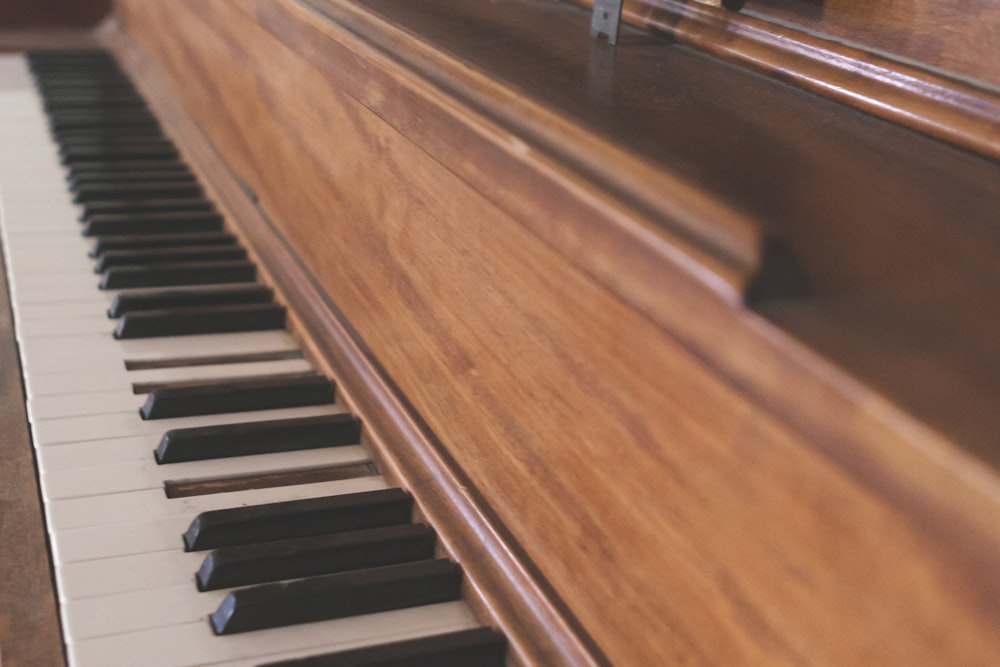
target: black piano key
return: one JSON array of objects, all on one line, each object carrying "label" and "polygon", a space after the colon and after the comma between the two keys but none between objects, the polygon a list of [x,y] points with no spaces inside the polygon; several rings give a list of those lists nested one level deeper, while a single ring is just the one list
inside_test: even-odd
[{"label": "black piano key", "polygon": [[113,118],[96,114],[85,114],[81,112],[77,117],[67,117],[61,120],[50,120],[50,129],[56,132],[69,129],[124,128],[158,128],[159,126],[155,120],[138,115],[131,117],[124,117]]},{"label": "black piano key", "polygon": [[394,488],[357,493],[203,512],[194,519],[183,537],[186,551],[199,551],[223,547],[335,533],[410,523],[413,508],[411,496],[399,488]]},{"label": "black piano key", "polygon": [[[80,120],[85,121],[93,120],[116,121],[131,121],[136,120],[156,124],[156,118],[147,110],[124,109],[120,110],[109,108],[107,109],[89,110],[57,111],[48,115],[49,124],[54,125],[64,121],[68,123],[67,127],[73,127],[72,121]],[[86,86],[79,86],[80,90],[86,90]],[[59,127],[53,128],[58,131]],[[67,89],[72,87],[66,85]]]},{"label": "black piano key", "polygon": [[141,170],[146,171],[155,170],[159,171],[174,170],[190,173],[186,164],[179,160],[169,160],[139,161],[126,164],[102,161],[80,162],[67,167],[68,180],[72,180],[83,174],[99,172],[108,172],[115,173],[124,171]]},{"label": "black piano key", "polygon": [[[98,160],[116,162],[128,162],[167,159],[174,159],[178,157],[178,150],[171,145],[157,142],[151,142],[143,143],[136,142],[116,145],[69,146],[62,150],[60,160],[63,165],[68,165],[80,162],[90,162]],[[100,200],[105,197],[93,197]]]},{"label": "black piano key", "polygon": [[140,182],[194,179],[194,175],[188,171],[180,169],[156,170],[135,170],[129,169],[117,172],[107,171],[84,173],[70,179],[71,185],[71,190],[85,184],[105,182]]},{"label": "black piano key", "polygon": [[[67,78],[57,80],[53,78],[48,81],[41,82],[38,87],[43,97],[68,95],[73,94],[90,94],[107,98],[135,92],[133,87],[114,77],[89,77],[74,80]],[[67,117],[70,112],[63,110],[58,110],[54,116],[61,118]]]},{"label": "black piano key", "polygon": [[268,303],[274,298],[271,288],[257,284],[235,284],[228,286],[206,288],[202,287],[124,293],[117,295],[108,311],[109,317],[117,318],[129,313],[137,311],[229,304]]},{"label": "black piano key", "polygon": [[27,54],[27,58],[32,71],[36,73],[48,71],[52,68],[80,69],[95,67],[117,67],[113,57],[105,50],[94,48],[85,48],[81,49],[62,49],[54,51],[32,51]]},{"label": "black piano key", "polygon": [[99,284],[101,290],[146,287],[164,287],[188,285],[237,283],[252,282],[256,279],[256,269],[253,263],[248,261],[217,261],[213,262],[192,262],[145,266],[132,266],[114,267],[105,272]]},{"label": "black piano key", "polygon": [[120,235],[125,234],[131,235],[206,232],[218,232],[223,230],[223,217],[214,211],[168,211],[144,213],[90,213],[81,231],[84,236]]},{"label": "black piano key", "polygon": [[118,266],[131,266],[190,261],[231,260],[245,259],[247,255],[246,251],[240,246],[225,246],[209,245],[207,246],[193,246],[161,247],[119,250],[109,250],[102,254],[95,265],[95,273],[101,273],[110,268]]},{"label": "black piano key", "polygon": [[147,109],[145,102],[137,93],[123,91],[115,94],[102,96],[85,93],[62,93],[54,92],[43,100],[43,105],[46,112],[65,110],[87,111],[100,108],[110,104],[118,108],[123,108],[141,110]]},{"label": "black piano key", "polygon": [[128,339],[220,333],[231,333],[283,329],[285,325],[285,308],[277,304],[246,304],[211,306],[162,310],[142,311],[125,314],[112,333],[116,339]]},{"label": "black piano key", "polygon": [[125,235],[104,235],[96,237],[89,253],[91,257],[97,258],[106,252],[122,250],[163,247],[198,246],[222,246],[237,245],[237,240],[235,236],[226,232],[195,232],[189,233],[155,234]]},{"label": "black piano key", "polygon": [[213,630],[218,636],[244,632],[445,602],[459,599],[462,574],[458,565],[445,558],[316,577],[285,583],[268,584],[235,591],[229,594],[210,617]]},{"label": "black piano key", "polygon": [[[114,137],[103,135],[73,135],[57,139],[60,146],[59,153],[65,167],[73,163],[89,163],[100,160],[111,162],[123,162],[115,153],[146,151],[150,153],[162,152],[166,155],[162,157],[158,155],[145,159],[132,157],[125,161],[118,171],[127,173],[131,171],[135,162],[141,162],[177,159],[178,154],[172,142],[163,137],[144,133],[135,135]],[[67,161],[66,156],[83,152],[88,151],[95,153],[95,157],[78,158]]]},{"label": "black piano key", "polygon": [[269,663],[259,667],[504,667],[506,655],[506,639],[502,634],[489,628],[477,628],[347,650],[302,658]]},{"label": "black piano key", "polygon": [[153,130],[143,130],[131,132],[77,131],[61,133],[55,136],[58,142],[61,152],[72,146],[119,145],[137,142],[155,142],[169,145],[173,145],[168,138],[159,131]]},{"label": "black piano key", "polygon": [[[58,153],[64,156],[68,151],[87,149],[115,149],[139,145],[150,148],[174,148],[173,142],[158,132],[142,131],[144,132],[114,133],[69,133],[55,137],[59,145]],[[164,159],[176,159],[176,151],[173,157]],[[102,158],[98,157],[88,161],[100,160]],[[156,161],[162,158],[151,158]],[[89,160],[79,160],[85,162]]]},{"label": "black piano key", "polygon": [[113,65],[71,69],[64,66],[48,68],[37,77],[37,85],[41,88],[80,87],[86,88],[104,86],[134,89],[131,83],[120,69],[114,66]]},{"label": "black piano key", "polygon": [[190,386],[183,386],[156,390],[150,393],[140,411],[141,417],[146,420],[226,413],[289,408],[334,403],[335,387],[333,382],[318,373],[302,373],[263,377],[238,378],[222,381],[211,381]]},{"label": "black piano key", "polygon": [[[93,216],[108,215],[144,215],[164,213],[215,213],[214,203],[202,197],[196,198],[148,200],[135,200],[90,202],[83,206],[83,210],[79,217],[81,222],[88,222]],[[123,232],[108,232],[116,234],[129,234],[128,230]]]},{"label": "black piano key", "polygon": [[433,559],[436,540],[435,532],[423,524],[406,524],[393,526],[222,548],[213,551],[207,555],[196,575],[198,590],[204,591],[266,583]]},{"label": "black piano key", "polygon": [[360,440],[361,430],[361,421],[347,413],[321,416],[167,430],[154,453],[158,464],[164,464],[331,447],[357,444]]},{"label": "black piano key", "polygon": [[195,182],[188,180],[178,180],[162,182],[140,183],[91,183],[78,187],[73,198],[74,203],[85,203],[93,201],[110,200],[153,199],[186,198],[198,197],[202,195],[201,187]]}]

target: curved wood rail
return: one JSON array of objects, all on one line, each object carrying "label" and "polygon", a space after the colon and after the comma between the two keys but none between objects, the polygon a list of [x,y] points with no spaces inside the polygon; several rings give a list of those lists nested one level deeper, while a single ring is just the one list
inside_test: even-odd
[{"label": "curved wood rail", "polygon": [[[678,0],[632,0],[625,3],[623,22],[660,32],[707,53],[955,145],[1000,160],[1000,90],[961,75],[945,73],[936,62],[921,64],[905,54],[896,59],[877,47],[866,48],[822,36],[804,28],[766,20],[767,14],[734,14],[700,4]],[[989,69],[1000,53],[991,52],[987,38],[985,55],[969,49],[962,64],[977,74],[1000,78],[1000,72]],[[969,23],[995,21],[995,11],[981,11],[964,18]],[[923,25],[923,30],[946,29],[943,25]],[[584,6],[592,6],[591,0],[570,0]],[[822,31],[823,21],[814,21],[811,27]],[[787,11],[777,14],[783,18],[795,15]],[[957,7],[949,11],[964,11]]]}]

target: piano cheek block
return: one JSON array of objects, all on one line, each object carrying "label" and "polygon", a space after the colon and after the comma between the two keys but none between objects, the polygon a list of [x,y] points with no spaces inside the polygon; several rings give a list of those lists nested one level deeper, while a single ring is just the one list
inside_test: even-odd
[{"label": "piano cheek block", "polygon": [[212,629],[218,636],[425,605],[459,599],[462,573],[460,567],[445,558],[311,578],[287,583],[269,584],[231,592],[209,618]]}]

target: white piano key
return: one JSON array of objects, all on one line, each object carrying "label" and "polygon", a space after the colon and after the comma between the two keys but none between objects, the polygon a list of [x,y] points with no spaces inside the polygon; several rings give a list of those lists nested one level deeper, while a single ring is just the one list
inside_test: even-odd
[{"label": "white piano key", "polygon": [[[82,209],[66,200],[59,198],[39,202],[37,198],[47,196],[42,192],[29,192],[29,187],[18,185],[17,197],[6,197],[5,208],[11,221],[5,224],[5,231],[20,243],[33,239],[40,240],[43,236],[51,238],[56,241],[75,241],[77,245],[88,243],[88,239],[83,236]],[[40,170],[28,177],[31,181],[52,187],[53,181]],[[68,185],[63,181],[59,186],[64,188]],[[36,240],[34,247],[39,247]]]},{"label": "white piano key", "polygon": [[37,339],[45,337],[66,337],[77,334],[111,334],[117,325],[117,319],[111,319],[99,309],[94,309],[94,314],[83,317],[67,317],[55,319],[45,319],[29,321],[21,321],[18,325],[18,332],[20,337],[28,339]]},{"label": "white piano key", "polygon": [[39,320],[46,320],[70,318],[84,318],[104,315],[104,324],[113,326],[114,321],[106,317],[106,313],[100,309],[95,310],[93,303],[65,302],[59,303],[33,304],[24,304],[18,308],[16,315],[16,321],[19,327],[26,322],[33,322]]},{"label": "white piano key", "polygon": [[205,554],[196,552],[171,552],[167,551],[133,555],[104,559],[57,564],[56,569],[59,585],[59,599],[63,601],[155,588],[187,583],[194,587],[194,576]]},{"label": "white piano key", "polygon": [[[193,583],[66,601],[63,613],[64,621],[75,641],[198,622],[205,619],[216,610],[227,594],[226,590],[200,592],[192,592]],[[427,613],[434,613],[433,605],[422,607]],[[443,603],[451,607],[460,606],[455,603]]]},{"label": "white piano key", "polygon": [[28,374],[75,371],[91,368],[105,368],[117,364],[120,368],[125,360],[150,360],[183,358],[198,356],[232,355],[297,350],[296,342],[285,331],[267,331],[229,334],[215,334],[161,338],[117,340],[109,333],[46,338],[24,341],[21,346],[24,365]]},{"label": "white piano key", "polygon": [[[61,234],[27,235],[18,235],[10,240],[8,247],[12,250],[12,254],[27,253],[35,253],[47,250],[58,252],[78,252],[89,253],[94,240],[83,237],[78,234],[61,233]],[[69,223],[67,222],[67,229],[79,229],[68,227]]]},{"label": "white piano key", "polygon": [[56,289],[47,285],[23,286],[16,281],[10,281],[10,291],[12,299],[18,303],[50,303],[64,301],[90,302],[96,304],[101,304],[107,302],[107,297],[97,289],[100,279],[97,275],[91,274],[89,279],[66,286],[61,286]]},{"label": "white piano key", "polygon": [[82,527],[160,519],[181,515],[192,518],[201,512],[227,508],[320,497],[331,495],[369,491],[387,488],[384,479],[376,476],[290,486],[248,490],[169,499],[161,489],[101,495],[57,501],[47,501],[47,513],[50,532],[57,532]]},{"label": "white piano key", "polygon": [[39,471],[44,474],[92,467],[96,465],[111,463],[122,463],[145,460],[150,458],[158,440],[155,436],[146,435],[108,440],[68,443],[36,448],[36,459]]},{"label": "white piano key", "polygon": [[195,588],[192,575],[192,581],[177,585],[66,601],[63,606],[62,615],[65,628],[69,636],[76,642],[92,638],[133,632],[167,626],[201,621],[214,611],[226,596],[226,590],[199,593]]},{"label": "white piano key", "polygon": [[[152,460],[153,452],[159,441],[160,435],[127,437],[109,440],[69,443],[38,448],[36,454],[39,471],[44,474],[50,474],[103,466]],[[283,456],[282,452],[267,456]],[[166,466],[175,466],[183,464],[175,463]]]},{"label": "white piano key", "polygon": [[[91,560],[95,560],[161,551],[172,551],[183,550],[181,536],[188,527],[195,515],[189,514],[181,514],[173,516],[156,518],[144,518],[138,521],[104,524],[61,530],[52,536],[56,562],[61,564]],[[324,495],[330,496],[357,492],[355,485],[340,485]]]},{"label": "white piano key", "polygon": [[23,252],[13,254],[10,263],[10,271],[15,275],[19,276],[40,273],[70,273],[76,275],[87,272],[97,275],[94,271],[94,260],[87,256],[88,248],[82,244],[78,247],[68,246],[61,249],[52,247],[48,252],[40,252],[35,253]]},{"label": "white piano key", "polygon": [[53,555],[56,563],[60,565],[71,563],[166,551],[183,551],[182,536],[190,524],[192,518],[185,516],[176,516],[162,519],[96,526],[60,531],[52,536]]},{"label": "white piano key", "polygon": [[328,652],[460,630],[475,627],[476,621],[461,601],[426,606],[219,637],[213,635],[206,620],[84,640],[70,643],[67,647],[72,667],[105,667],[109,665],[142,665],[146,667],[190,667],[220,663],[231,665],[253,664],[265,658],[307,651]]},{"label": "white piano key", "polygon": [[39,288],[56,289],[76,289],[82,286],[96,290],[101,279],[100,275],[94,272],[92,266],[79,269],[57,272],[28,272],[20,274],[14,274],[11,281],[13,289],[17,292]]},{"label": "white piano key", "polygon": [[110,301],[109,295],[100,291],[97,286],[101,279],[97,274],[91,274],[90,279],[82,281],[78,284],[67,287],[62,287],[55,289],[47,285],[43,285],[31,287],[23,286],[11,281],[10,288],[11,299],[17,304],[32,303],[58,303],[64,301],[71,301],[92,303],[97,307]]},{"label": "white piano key", "polygon": [[39,397],[29,397],[27,404],[29,420],[34,421],[118,412],[135,411],[144,404],[145,396],[137,395],[128,389],[115,391]]},{"label": "white piano key", "polygon": [[[28,69],[23,55],[12,53],[8,54],[0,54],[0,91],[5,95],[10,95],[13,91],[34,91],[34,81]],[[9,109],[0,106],[0,114],[9,113]]]},{"label": "white piano key", "polygon": [[163,465],[156,464],[151,452],[148,460],[42,473],[40,480],[46,497],[52,500],[161,488],[166,481],[181,481],[217,477],[236,477],[275,471],[316,468],[321,466],[353,464],[366,462],[370,459],[360,444],[279,454],[269,454]]},{"label": "white piano key", "polygon": [[[454,626],[450,623],[437,627],[426,625],[415,628],[400,625],[394,628],[391,635],[387,634],[365,644],[367,645],[396,642],[482,627],[465,607],[465,614],[456,617]],[[335,652],[360,647],[345,645],[341,641],[330,644],[298,648],[291,651],[284,651],[264,656],[258,656],[220,663],[211,663],[210,667],[258,667],[263,662],[270,662],[300,658]],[[464,608],[464,603],[450,602],[415,608],[434,615],[440,620],[444,620],[442,611],[446,605],[458,615],[460,608]]]},{"label": "white piano key", "polygon": [[266,410],[165,419],[145,420],[140,418],[138,408],[134,411],[45,420],[36,422],[31,425],[35,447],[42,447],[55,444],[101,440],[143,435],[159,436],[168,429],[290,418],[334,414],[341,411],[334,404],[274,410]]},{"label": "white piano key", "polygon": [[154,369],[126,371],[123,366],[112,368],[72,372],[61,372],[26,376],[26,387],[29,397],[65,395],[116,390],[125,387],[131,388],[134,383],[193,381],[199,380],[305,372],[313,368],[306,359],[290,359],[285,360]]}]

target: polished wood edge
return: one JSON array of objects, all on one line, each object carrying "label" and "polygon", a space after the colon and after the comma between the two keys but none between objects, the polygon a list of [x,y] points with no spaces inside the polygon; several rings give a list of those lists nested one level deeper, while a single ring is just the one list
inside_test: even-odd
[{"label": "polished wood edge", "polygon": [[271,284],[292,313],[292,325],[310,354],[338,382],[343,400],[364,422],[364,439],[383,475],[413,493],[420,515],[435,528],[447,553],[464,567],[466,599],[484,622],[502,630],[509,641],[509,664],[538,665],[598,665],[606,661],[566,609],[433,434],[378,365],[358,335],[310,275],[192,119],[182,109],[166,77],[119,25],[109,24],[101,29],[101,39],[116,55],[229,219],[240,221],[236,231],[248,245]]},{"label": "polished wood edge", "polygon": [[[730,62],[753,70],[968,150],[1000,160],[1000,91],[913,64],[787,26],[683,0],[630,0],[624,4],[623,21],[637,27],[664,33],[678,41]],[[568,0],[590,8],[594,0]]]},{"label": "polished wood edge", "polygon": [[88,30],[56,29],[0,29],[0,52],[17,52],[35,50],[81,49],[94,48],[98,45],[92,32]]},{"label": "polished wood edge", "polygon": [[[476,181],[475,169],[456,173],[502,209],[534,225],[533,231],[551,244],[564,246],[567,255],[615,252],[615,257],[595,261],[626,264],[635,253],[654,255],[658,261],[690,273],[726,302],[740,303],[760,270],[766,239],[759,223],[705,193],[697,184],[659,168],[490,76],[473,68],[367,8],[347,0],[293,0],[289,2],[255,3],[256,20],[280,39],[290,43],[297,29],[320,30],[333,43],[359,53],[393,75],[393,83],[403,87],[413,110],[410,118],[402,118],[399,107],[385,104],[344,75],[338,83],[381,118],[416,135],[434,133],[421,129],[422,107],[430,103],[436,114],[450,114],[454,133],[462,133],[466,141],[489,144],[494,164],[504,160],[514,165],[505,176],[506,188],[497,188],[491,177]],[[561,191],[559,223],[523,215],[524,193],[536,188]],[[339,76],[334,68],[323,68],[332,77]],[[444,163],[449,156],[435,154]],[[286,20],[290,14],[297,26]]]},{"label": "polished wood edge", "polygon": [[[337,85],[407,136],[565,256],[572,263],[683,343],[690,351],[771,414],[787,424],[871,492],[920,520],[954,547],[989,582],[986,554],[1000,553],[1000,474],[763,318],[741,306],[739,298],[727,298],[726,283],[711,284],[712,271],[701,270],[690,254],[671,252],[667,237],[618,232],[642,228],[626,218],[636,211],[611,205],[573,209],[572,231],[547,225],[530,205],[520,209],[502,199],[496,176],[477,182],[476,165],[439,147],[442,133],[427,132],[435,116],[448,116],[447,136],[467,148],[474,130],[493,149],[488,162],[493,170],[507,153],[536,184],[519,191],[522,182],[505,171],[503,181],[526,201],[532,187],[562,187],[571,193],[604,187],[579,173],[575,178],[541,178],[576,162],[571,154],[541,155],[535,151],[509,151],[511,129],[494,121],[501,113],[545,114],[529,102],[491,96],[496,107],[511,103],[510,112],[498,108],[490,118],[483,118],[468,91],[476,87],[498,88],[487,76],[448,62],[448,56],[347,0],[290,0],[242,5],[258,22],[315,64]],[[349,74],[323,64],[326,52],[346,45],[351,55],[373,65],[365,68],[363,84],[351,80]],[[571,141],[585,132],[549,119],[559,129],[558,140]],[[307,34],[318,28],[329,38],[322,51],[313,51]],[[392,73],[392,90],[382,87],[380,68]],[[379,106],[379,100],[406,96],[406,104]],[[397,115],[400,107],[410,109],[420,121]],[[450,76],[474,83],[440,85]],[[573,205],[571,197],[561,197],[559,207]],[[583,137],[580,144],[603,150]],[[471,121],[477,124],[458,140]],[[459,114],[454,108],[473,103]],[[691,262],[678,261],[678,253]]]},{"label": "polished wood edge", "polygon": [[66,664],[53,579],[49,566],[52,561],[47,542],[46,532],[20,373],[20,366],[9,299],[4,256],[0,251],[0,663],[6,667],[61,667]]}]

